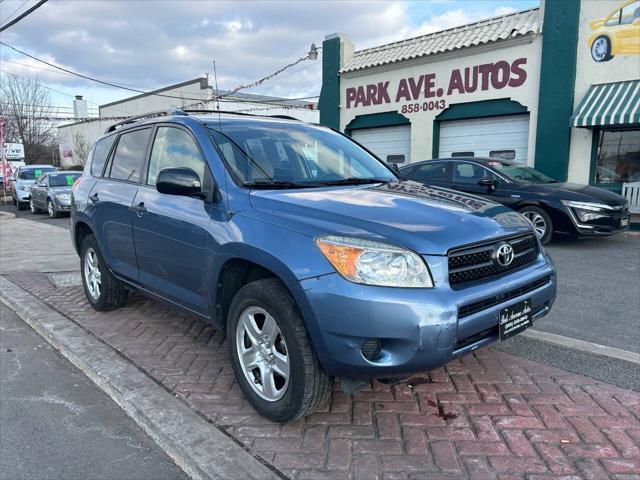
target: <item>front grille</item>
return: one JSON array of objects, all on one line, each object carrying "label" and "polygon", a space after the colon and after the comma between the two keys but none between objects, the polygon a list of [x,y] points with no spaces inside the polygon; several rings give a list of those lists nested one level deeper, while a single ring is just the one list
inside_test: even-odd
[{"label": "front grille", "polygon": [[[464,247],[450,251],[448,256],[449,276],[449,283],[453,288],[513,271],[527,266],[533,263],[537,257],[539,252],[538,241],[531,233],[523,236],[513,237],[473,246]],[[507,266],[501,266],[492,258],[497,246],[505,242],[510,244],[514,251],[513,261]]]},{"label": "front grille", "polygon": [[460,307],[458,313],[458,317],[461,318],[466,317],[483,310],[520,296],[533,291],[538,288],[547,284],[551,281],[551,276],[546,276],[537,280],[524,285],[516,289],[490,297],[474,303]]}]

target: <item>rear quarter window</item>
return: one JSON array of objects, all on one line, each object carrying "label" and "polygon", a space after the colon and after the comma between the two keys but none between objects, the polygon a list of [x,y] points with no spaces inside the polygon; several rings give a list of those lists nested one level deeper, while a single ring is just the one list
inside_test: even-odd
[{"label": "rear quarter window", "polygon": [[112,135],[97,141],[93,149],[93,154],[90,158],[91,165],[90,168],[91,175],[97,177],[101,176],[103,171],[106,160],[115,140],[116,135]]}]

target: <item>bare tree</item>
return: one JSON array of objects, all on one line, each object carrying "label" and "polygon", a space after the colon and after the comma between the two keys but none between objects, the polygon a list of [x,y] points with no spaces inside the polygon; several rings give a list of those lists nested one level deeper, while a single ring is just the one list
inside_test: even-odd
[{"label": "bare tree", "polygon": [[83,167],[85,164],[91,147],[87,141],[84,135],[77,133],[73,137],[73,145],[74,143],[73,151],[73,155]]},{"label": "bare tree", "polygon": [[51,163],[56,160],[52,154],[55,139],[55,125],[46,117],[50,117],[49,97],[47,89],[41,84],[37,78],[32,80],[23,79],[12,75],[5,75],[0,85],[0,114],[7,117],[7,136],[5,141],[23,143],[25,151],[25,163]]}]

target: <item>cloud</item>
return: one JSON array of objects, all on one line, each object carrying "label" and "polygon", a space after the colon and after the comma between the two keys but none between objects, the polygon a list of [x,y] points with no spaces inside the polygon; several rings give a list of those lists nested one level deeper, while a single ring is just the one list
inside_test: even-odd
[{"label": "cloud", "polygon": [[[258,79],[305,54],[312,43],[320,44],[326,35],[336,32],[346,32],[358,49],[369,47],[459,25],[512,10],[509,4],[487,11],[483,2],[465,2],[460,9],[460,2],[422,2],[410,4],[405,1],[373,2],[347,1],[269,1],[218,2],[204,1],[92,1],[58,0],[50,2],[3,34],[3,41],[43,58],[85,74],[117,83],[151,89],[212,73],[215,59],[220,89],[227,89]],[[321,61],[303,63],[286,72],[280,77],[251,92],[290,97],[318,95],[321,83]],[[97,90],[84,80],[43,70],[33,70],[0,60],[2,69],[24,76],[29,73],[74,93]],[[34,66],[43,66],[3,48],[1,58]],[[20,1],[4,0],[1,18],[20,5]],[[423,21],[416,22],[409,10],[421,9]],[[127,92],[113,91],[113,99],[128,96]]]}]

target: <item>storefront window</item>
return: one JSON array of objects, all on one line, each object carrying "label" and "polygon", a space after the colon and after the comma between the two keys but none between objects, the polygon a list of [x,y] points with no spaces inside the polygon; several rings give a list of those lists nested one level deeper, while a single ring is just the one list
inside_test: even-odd
[{"label": "storefront window", "polygon": [[604,130],[600,132],[595,177],[595,183],[611,184],[640,181],[640,129],[633,130]]}]

